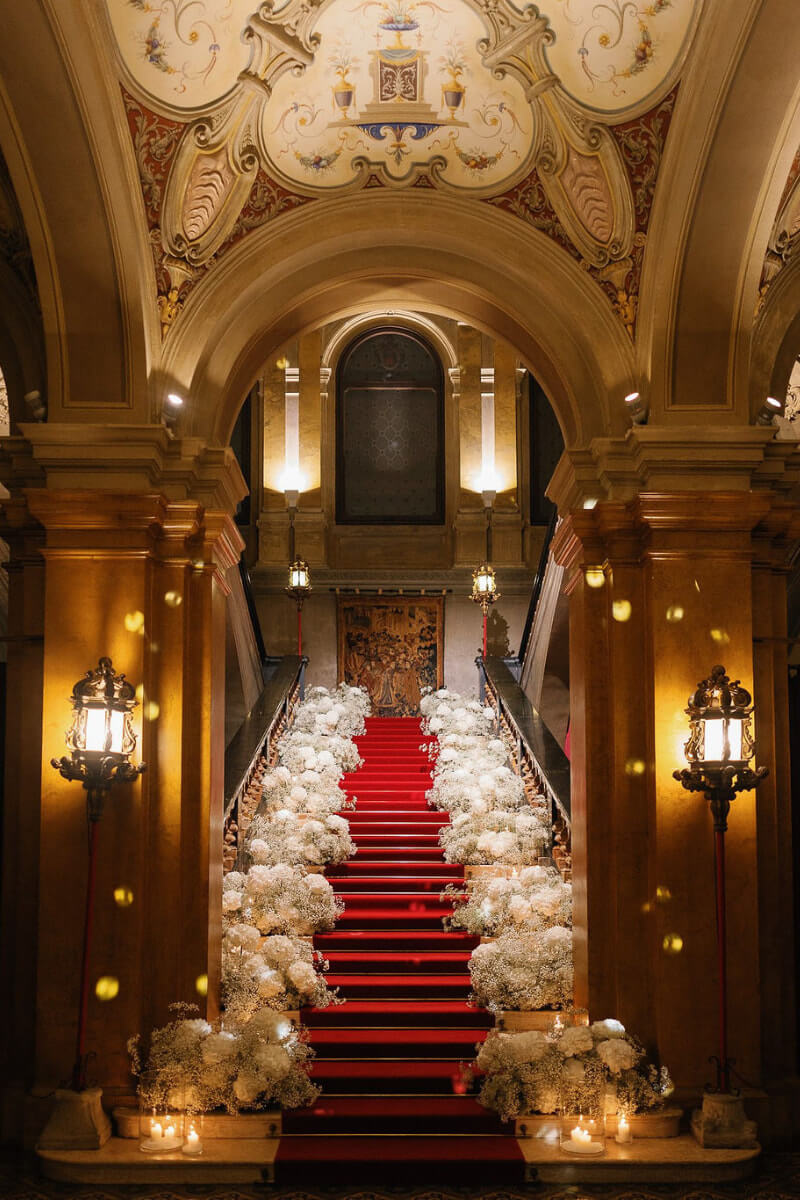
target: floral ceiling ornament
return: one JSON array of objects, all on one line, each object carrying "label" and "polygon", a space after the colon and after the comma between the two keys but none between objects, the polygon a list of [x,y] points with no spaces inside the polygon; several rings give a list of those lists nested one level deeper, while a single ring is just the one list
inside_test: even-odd
[{"label": "floral ceiling ornament", "polygon": [[[541,228],[552,223],[553,233],[599,280],[631,335],[635,320],[636,280],[646,224],[623,132],[637,113],[646,118],[645,100],[662,97],[680,66],[699,6],[689,0],[612,0],[600,5],[583,0],[556,0],[519,7],[509,0],[265,0],[254,11],[253,0],[229,0],[216,9],[209,0],[107,0],[123,63],[126,90],[137,92],[157,113],[126,97],[145,193],[167,331],[190,286],[246,230],[308,200],[374,188],[422,187],[494,202],[531,220]],[[169,127],[169,143],[155,172],[140,147],[141,131],[155,121]]]},{"label": "floral ceiling ornament", "polygon": [[233,97],[220,103],[215,111],[189,125],[183,135],[165,190],[162,224],[164,244],[171,257],[168,267],[174,285],[185,272],[181,259],[194,267],[209,260],[230,234],[250,194],[259,168],[269,157],[261,135],[274,86],[285,73],[300,75],[312,61],[318,38],[308,30],[320,0],[291,0],[282,7],[280,23],[273,20],[274,0],[266,0],[250,18],[241,36],[250,49],[250,61],[240,74]]}]

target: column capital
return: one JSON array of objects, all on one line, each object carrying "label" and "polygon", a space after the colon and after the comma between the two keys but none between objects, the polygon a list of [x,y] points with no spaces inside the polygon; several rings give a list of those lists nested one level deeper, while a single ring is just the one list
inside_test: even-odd
[{"label": "column capital", "polygon": [[587,446],[565,450],[546,491],[562,514],[599,500],[627,501],[642,492],[670,494],[680,492],[746,491],[762,488],[800,494],[800,443],[775,439],[776,429],[762,426],[636,426],[629,429],[623,438],[596,438]]},{"label": "column capital", "polygon": [[791,498],[762,490],[743,491],[705,491],[643,492],[627,502],[602,500],[589,509],[575,509],[560,522],[553,539],[552,551],[556,562],[569,569],[581,566],[601,566],[620,561],[638,562],[647,557],[685,556],[689,552],[752,558],[754,553],[773,562],[776,552],[783,560],[800,537],[800,505]]},{"label": "column capital", "polygon": [[138,493],[159,492],[171,499],[198,501],[208,508],[232,512],[248,490],[231,447],[211,446],[196,437],[175,437],[164,425],[24,424],[20,425],[21,434],[4,440],[0,446],[0,478],[11,491],[27,487]]}]

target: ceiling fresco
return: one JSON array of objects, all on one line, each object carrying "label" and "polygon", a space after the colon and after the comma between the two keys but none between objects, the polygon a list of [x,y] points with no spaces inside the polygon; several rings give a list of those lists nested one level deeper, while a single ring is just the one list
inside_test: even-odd
[{"label": "ceiling fresco", "polygon": [[162,331],[166,335],[194,283],[249,229],[309,200],[371,188],[426,187],[493,203],[551,235],[599,279],[632,336],[634,328],[638,271],[649,212],[642,210],[643,162],[650,200],[675,95],[675,82],[699,6],[696,0],[557,0],[521,7],[508,0],[265,0],[255,8],[253,0],[106,0],[120,59],[120,73],[147,206],[159,278]]}]

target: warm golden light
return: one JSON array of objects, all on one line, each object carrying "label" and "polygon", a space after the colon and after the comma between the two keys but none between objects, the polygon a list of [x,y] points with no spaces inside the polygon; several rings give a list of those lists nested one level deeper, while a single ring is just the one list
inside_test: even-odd
[{"label": "warm golden light", "polygon": [[590,568],[585,569],[585,579],[588,586],[595,589],[603,587],[605,583],[605,574],[601,568]]},{"label": "warm golden light", "polygon": [[666,954],[677,955],[683,950],[683,938],[678,933],[667,933],[662,940],[662,948]]},{"label": "warm golden light", "polygon": [[124,725],[124,713],[120,711],[109,711],[104,707],[85,708],[84,741],[84,749],[91,753],[112,752],[120,755],[123,751]]},{"label": "warm golden light", "polygon": [[119,981],[116,977],[108,976],[103,976],[97,979],[95,987],[95,994],[100,1001],[106,1002],[115,999],[119,992],[120,988]]},{"label": "warm golden light", "polygon": [[632,614],[632,608],[631,603],[627,600],[619,600],[612,603],[612,615],[614,620],[621,623],[627,622],[630,618]]},{"label": "warm golden light", "polygon": [[182,604],[182,596],[180,592],[174,590],[170,590],[165,593],[164,599],[166,604],[170,607],[176,608]]},{"label": "warm golden light", "polygon": [[128,907],[133,904],[134,896],[132,889],[122,886],[117,886],[113,892],[113,897],[116,904],[120,907]]},{"label": "warm golden light", "polygon": [[140,635],[144,633],[145,619],[144,614],[138,610],[134,610],[125,615],[123,622],[126,631],[133,633],[139,633]]},{"label": "warm golden light", "polygon": [[487,563],[482,563],[473,573],[473,579],[471,597],[474,601],[486,609],[498,599],[500,594],[497,590],[496,578],[493,567]]},{"label": "warm golden light", "polygon": [[207,974],[200,974],[195,981],[195,989],[198,994],[205,997],[208,993],[208,978]]},{"label": "warm golden light", "polygon": [[668,607],[666,611],[666,618],[668,622],[673,623],[680,622],[684,616],[684,608],[680,605],[676,604]]}]

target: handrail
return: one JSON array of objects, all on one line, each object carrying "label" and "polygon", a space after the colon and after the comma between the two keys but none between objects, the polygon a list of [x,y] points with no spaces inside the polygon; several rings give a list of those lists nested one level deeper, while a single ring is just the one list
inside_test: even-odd
[{"label": "handrail", "polygon": [[295,706],[303,697],[307,657],[286,656],[280,659],[256,702],[226,749],[224,779],[224,797],[223,868],[226,872],[234,867],[239,846],[261,798],[261,778],[267,766],[272,765],[277,753],[277,742],[290,723]]},{"label": "handrail", "polygon": [[547,528],[539,559],[524,627],[517,656],[520,667],[524,664],[539,600],[558,518],[557,510],[554,510]]},{"label": "handrail", "polygon": [[552,858],[555,864],[566,877],[571,871],[571,841],[570,764],[564,752],[501,658],[478,656],[475,661],[478,668],[481,700],[487,700],[497,712],[498,728],[518,772],[526,784],[526,790],[545,795],[549,803],[553,832]]},{"label": "handrail", "polygon": [[242,554],[239,561],[239,571],[246,603],[252,625],[257,648],[262,667],[267,663],[268,659],[259,617],[254,597],[250,573]]}]

